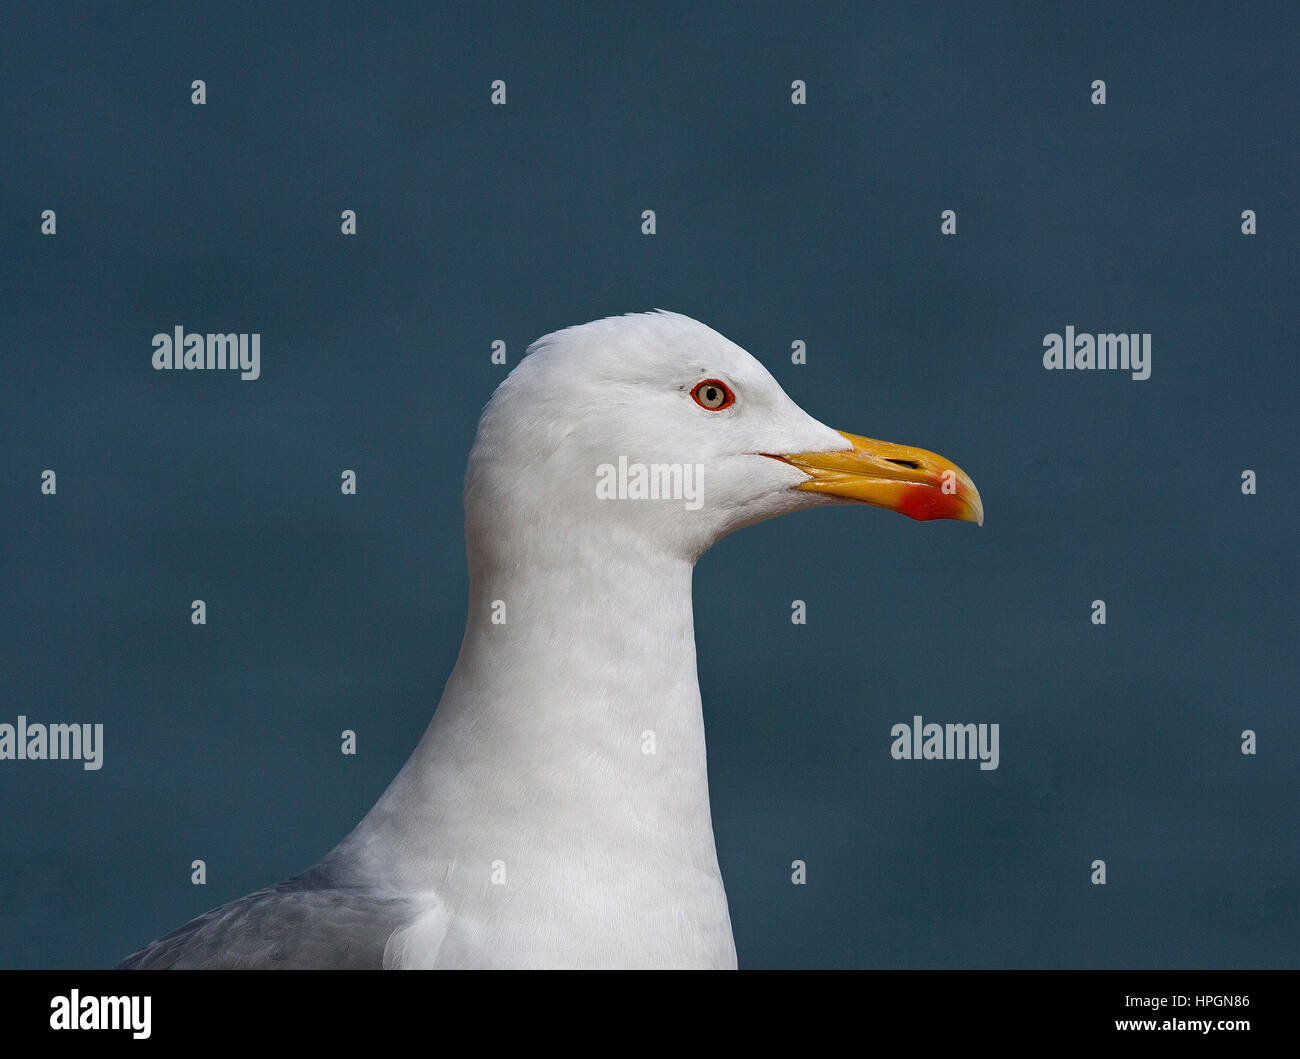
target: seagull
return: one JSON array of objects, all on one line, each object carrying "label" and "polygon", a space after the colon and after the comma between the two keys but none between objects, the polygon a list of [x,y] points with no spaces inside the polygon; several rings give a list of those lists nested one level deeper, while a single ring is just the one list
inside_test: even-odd
[{"label": "seagull", "polygon": [[831,503],[889,508],[916,520],[951,519],[983,523],[982,498],[964,471],[933,452],[835,431],[802,411],[756,358],[709,327],[679,313],[659,310],[602,319],[540,337],[495,391],[483,411],[469,459],[463,499],[470,587],[467,623],[458,657],[432,720],[413,753],[371,810],[338,846],[302,874],[214,909],[127,957],[121,968],[736,968],[737,958],[712,826],[691,598],[693,565],[710,546],[736,529],[795,510]]}]

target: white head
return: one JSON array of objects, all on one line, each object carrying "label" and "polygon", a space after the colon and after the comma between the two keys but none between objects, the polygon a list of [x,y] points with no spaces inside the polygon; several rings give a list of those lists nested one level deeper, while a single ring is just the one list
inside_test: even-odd
[{"label": "white head", "polygon": [[798,407],[757,359],[718,333],[685,315],[660,311],[602,319],[539,338],[487,403],[470,458],[466,489],[467,528],[472,556],[476,541],[502,535],[504,517],[532,536],[545,526],[557,534],[608,535],[610,545],[633,543],[693,561],[717,540],[737,528],[796,509],[826,503],[863,503],[895,509],[918,519],[947,518],[983,521],[980,498],[969,478],[952,463],[930,452],[846,435],[817,421]]}]

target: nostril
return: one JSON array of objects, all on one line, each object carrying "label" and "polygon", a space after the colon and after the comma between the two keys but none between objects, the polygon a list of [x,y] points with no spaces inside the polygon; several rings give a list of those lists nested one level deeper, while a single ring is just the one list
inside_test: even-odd
[{"label": "nostril", "polygon": [[893,459],[887,459],[886,461],[894,464],[912,469],[919,469],[920,465],[918,462],[909,460]]}]

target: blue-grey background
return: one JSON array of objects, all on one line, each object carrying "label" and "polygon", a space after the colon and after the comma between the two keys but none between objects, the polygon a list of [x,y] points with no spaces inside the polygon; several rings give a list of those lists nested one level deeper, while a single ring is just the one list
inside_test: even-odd
[{"label": "blue-grey background", "polygon": [[[842,429],[939,450],[975,477],[988,509],[983,529],[848,507],[804,513],[729,537],[700,562],[695,606],[717,839],[742,967],[1155,967],[1295,965],[1300,945],[1300,729],[1296,709],[1296,9],[1294,4],[1042,5],[538,5],[389,6],[40,5],[9,8],[1,74],[0,349],[0,720],[104,722],[106,764],[0,762],[0,967],[104,966],[204,909],[300,871],[342,837],[380,794],[426,726],[458,648],[466,589],[460,489],[478,412],[505,370],[489,363],[491,341],[504,339],[512,366],[535,336],[572,323],[661,305],[698,317],[752,351],[810,413]],[[151,335],[174,327],[262,333],[262,378],[151,370]],[[1001,768],[891,760],[889,728],[912,717],[1001,724]],[[1153,377],[1043,371],[1042,337],[1065,329],[1153,333]],[[359,495],[340,495],[341,469],[358,470]],[[339,754],[341,729],[358,731],[358,756]],[[939,235],[941,210],[957,210],[958,235]],[[791,625],[790,600],[808,601],[808,626]],[[40,495],[42,469],[58,471],[58,496]],[[189,623],[192,599],[208,601],[207,627]],[[341,210],[357,210],[358,235],[340,235]],[[494,78],[508,82],[508,105],[488,104]],[[1259,235],[1241,234],[1241,210],[1258,211]],[[808,82],[808,105],[790,105],[792,79]],[[190,885],[192,859],[208,862],[208,885]],[[657,210],[658,235],[640,234],[641,210]],[[1089,104],[1093,79],[1107,80],[1108,105]],[[1258,756],[1239,752],[1244,728],[1258,731]],[[1259,473],[1259,495],[1241,495],[1244,468]],[[38,233],[45,208],[57,210],[58,235]],[[190,105],[192,79],[207,81],[207,105]],[[808,342],[807,366],[790,364],[792,340]],[[1089,622],[1094,598],[1108,602],[1106,627]],[[807,862],[808,885],[790,885],[793,859]],[[1108,863],[1107,886],[1088,882],[1096,858]]]}]

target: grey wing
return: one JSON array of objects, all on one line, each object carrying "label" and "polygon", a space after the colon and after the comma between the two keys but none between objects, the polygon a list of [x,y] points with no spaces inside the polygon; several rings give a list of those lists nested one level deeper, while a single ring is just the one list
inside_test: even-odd
[{"label": "grey wing", "polygon": [[211,910],[124,959],[116,969],[382,969],[385,946],[390,935],[409,920],[409,901],[360,889],[305,886],[300,878],[258,891]]}]

